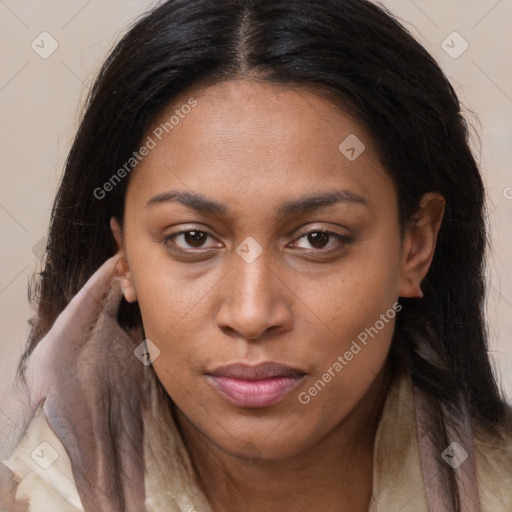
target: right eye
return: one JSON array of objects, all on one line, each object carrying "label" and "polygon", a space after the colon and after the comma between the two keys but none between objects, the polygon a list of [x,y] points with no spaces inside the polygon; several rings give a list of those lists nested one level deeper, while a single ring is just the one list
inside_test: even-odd
[{"label": "right eye", "polygon": [[[167,236],[163,241],[170,249],[170,244],[176,245],[178,249],[185,252],[204,252],[205,249],[210,249],[214,247],[218,247],[218,245],[209,247],[204,247],[204,243],[209,237],[213,239],[213,235],[203,230],[188,230],[182,231]],[[194,249],[204,249],[201,251],[194,251]]]}]

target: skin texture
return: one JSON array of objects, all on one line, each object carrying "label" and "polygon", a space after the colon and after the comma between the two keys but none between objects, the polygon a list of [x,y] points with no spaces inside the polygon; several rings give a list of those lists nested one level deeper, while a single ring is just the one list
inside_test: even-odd
[{"label": "skin texture", "polygon": [[[309,90],[238,80],[195,89],[177,99],[160,114],[147,136],[193,96],[198,103],[149,153],[130,175],[122,230],[115,218],[110,222],[121,251],[118,270],[126,299],[139,302],[146,335],[162,352],[152,365],[177,407],[177,417],[201,483],[214,510],[279,511],[315,510],[366,511],[371,495],[373,441],[388,382],[387,359],[395,322],[391,319],[306,405],[298,399],[348,350],[357,336],[393,307],[399,297],[417,297],[421,280],[428,271],[443,213],[444,200],[433,192],[425,195],[415,223],[407,226],[402,239],[399,223],[396,191],[364,129],[329,101]],[[238,407],[228,402],[210,383],[205,374],[226,363],[256,364],[269,361],[289,365],[306,373],[300,384],[276,405],[253,409]],[[311,211],[279,217],[276,210],[281,203],[334,190],[345,190],[364,199],[364,203],[346,201]],[[199,193],[230,208],[229,215],[202,214],[174,201],[146,204],[153,196],[172,190]],[[352,133],[365,143],[366,150],[352,162],[337,147]],[[249,264],[235,250],[248,237],[255,239],[263,252]],[[346,238],[339,240],[332,235],[324,240],[305,235],[325,229]],[[210,233],[203,240],[179,233],[189,230]]]}]

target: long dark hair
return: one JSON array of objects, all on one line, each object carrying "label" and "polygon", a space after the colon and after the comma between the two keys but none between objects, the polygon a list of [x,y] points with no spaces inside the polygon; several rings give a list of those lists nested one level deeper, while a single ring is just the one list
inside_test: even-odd
[{"label": "long dark hair", "polygon": [[[38,313],[19,367],[21,378],[27,357],[86,279],[117,250],[108,221],[113,215],[122,222],[124,199],[129,177],[120,181],[102,200],[92,192],[107,182],[137,149],[148,126],[165,105],[192,86],[243,77],[261,81],[312,87],[355,116],[367,128],[398,193],[401,227],[414,216],[423,193],[436,191],[446,198],[446,211],[432,265],[423,285],[425,296],[422,300],[403,300],[390,357],[411,376],[415,384],[429,397],[433,418],[442,418],[442,407],[457,413],[466,403],[474,425],[490,432],[506,422],[508,408],[494,378],[487,351],[487,339],[483,313],[484,295],[484,255],[487,241],[484,220],[484,191],[479,171],[469,147],[467,126],[454,90],[432,57],[385,9],[362,0],[169,0],[139,20],[116,46],[102,68],[91,91],[83,118],[70,153],[53,209],[45,261],[38,288]],[[119,319],[124,328],[140,324],[141,320],[137,305],[122,303]],[[435,441],[440,453],[449,444],[442,419],[438,420],[440,431]],[[460,508],[455,493],[453,507]]]}]

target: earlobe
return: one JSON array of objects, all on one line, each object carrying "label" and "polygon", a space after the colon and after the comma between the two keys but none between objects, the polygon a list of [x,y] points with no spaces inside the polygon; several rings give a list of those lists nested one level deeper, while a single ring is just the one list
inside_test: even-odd
[{"label": "earlobe", "polygon": [[123,294],[127,302],[134,303],[137,299],[136,291],[131,278],[131,274],[124,247],[122,231],[120,224],[115,217],[111,217],[110,222],[110,226],[114,237],[117,243],[119,257],[115,268],[115,272],[119,279]]},{"label": "earlobe", "polygon": [[399,296],[422,298],[421,282],[428,272],[433,258],[445,208],[445,199],[438,193],[431,192],[423,195],[418,212],[406,228],[403,246],[403,255],[401,271],[401,280],[399,292]]}]

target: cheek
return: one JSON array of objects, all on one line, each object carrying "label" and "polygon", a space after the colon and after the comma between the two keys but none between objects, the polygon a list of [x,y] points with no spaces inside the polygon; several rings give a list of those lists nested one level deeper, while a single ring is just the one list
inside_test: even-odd
[{"label": "cheek", "polygon": [[374,382],[386,361],[393,336],[396,318],[401,308],[396,301],[396,276],[392,274],[391,268],[374,261],[374,270],[370,272],[370,259],[361,259],[356,266],[323,296],[321,310],[325,312],[328,319],[328,336],[317,336],[318,342],[313,351],[308,352],[308,359],[315,362],[315,370],[306,380],[296,396],[302,416],[310,418],[316,426],[317,435],[325,434],[348,415],[361,401]]},{"label": "cheek", "polygon": [[186,352],[186,348],[190,343],[177,343],[178,339],[188,341],[199,334],[199,330],[205,325],[201,318],[203,309],[204,292],[201,293],[194,289],[194,285],[181,286],[178,280],[173,280],[173,275],[168,273],[163,278],[156,278],[158,270],[153,268],[146,276],[142,274],[138,274],[137,298],[140,309],[146,336],[154,342],[164,354],[172,348],[176,356],[182,351]]},{"label": "cheek", "polygon": [[387,357],[393,336],[396,316],[401,308],[393,299],[388,297],[389,291],[376,289],[372,297],[364,296],[360,297],[355,294],[337,294],[338,300],[343,295],[347,302],[340,301],[338,306],[331,306],[332,311],[331,320],[328,326],[328,336],[318,336],[318,343],[308,355],[315,363],[315,370],[309,378],[301,403],[313,403],[322,408],[326,407],[336,415],[335,411],[350,410],[362,397],[374,380],[381,369]]},{"label": "cheek", "polygon": [[137,300],[140,308],[146,334],[161,337],[164,333],[169,333],[177,326],[182,329],[190,324],[190,329],[194,330],[197,319],[204,307],[204,303],[210,289],[216,285],[222,276],[219,272],[205,272],[205,267],[193,269],[185,264],[172,261],[159,244],[152,242],[147,242],[139,246],[133,244],[129,253],[129,258],[131,278],[137,294]]},{"label": "cheek", "polygon": [[210,342],[219,336],[213,336],[212,298],[216,287],[223,274],[214,270],[192,277],[190,270],[184,271],[183,266],[172,262],[167,258],[156,257],[146,253],[144,259],[132,258],[131,265],[132,277],[137,293],[137,299],[141,313],[145,335],[149,339],[159,348],[160,354],[153,365],[158,376],[164,386],[172,396],[180,392],[181,384],[186,382],[189,389],[195,385],[191,380],[202,368],[205,358],[210,356],[215,349]]},{"label": "cheek", "polygon": [[[334,272],[328,281],[327,286],[321,287],[321,283],[317,286],[310,284],[311,294],[315,310],[324,321],[326,325],[334,334],[343,334],[342,339],[354,339],[359,333],[372,326],[391,308],[390,316],[393,312],[393,304],[397,301],[400,278],[400,256],[397,244],[390,248],[386,245],[378,246],[371,250],[360,251],[357,257],[347,259],[340,267],[339,272]],[[380,330],[388,331],[389,327],[387,322],[383,328],[379,321]]]},{"label": "cheek", "polygon": [[[385,243],[371,251],[367,251],[358,258],[353,258],[338,274],[334,274],[329,287],[324,290],[316,289],[315,308],[325,322],[324,336],[319,336],[315,350],[310,352],[309,356],[318,362],[315,374],[310,378],[304,401],[338,404],[345,403],[349,409],[358,401],[367,390],[382,367],[388,354],[393,335],[396,317],[402,307],[397,302],[397,292],[399,284],[399,243],[389,245]],[[316,400],[321,394],[323,399]]]}]

